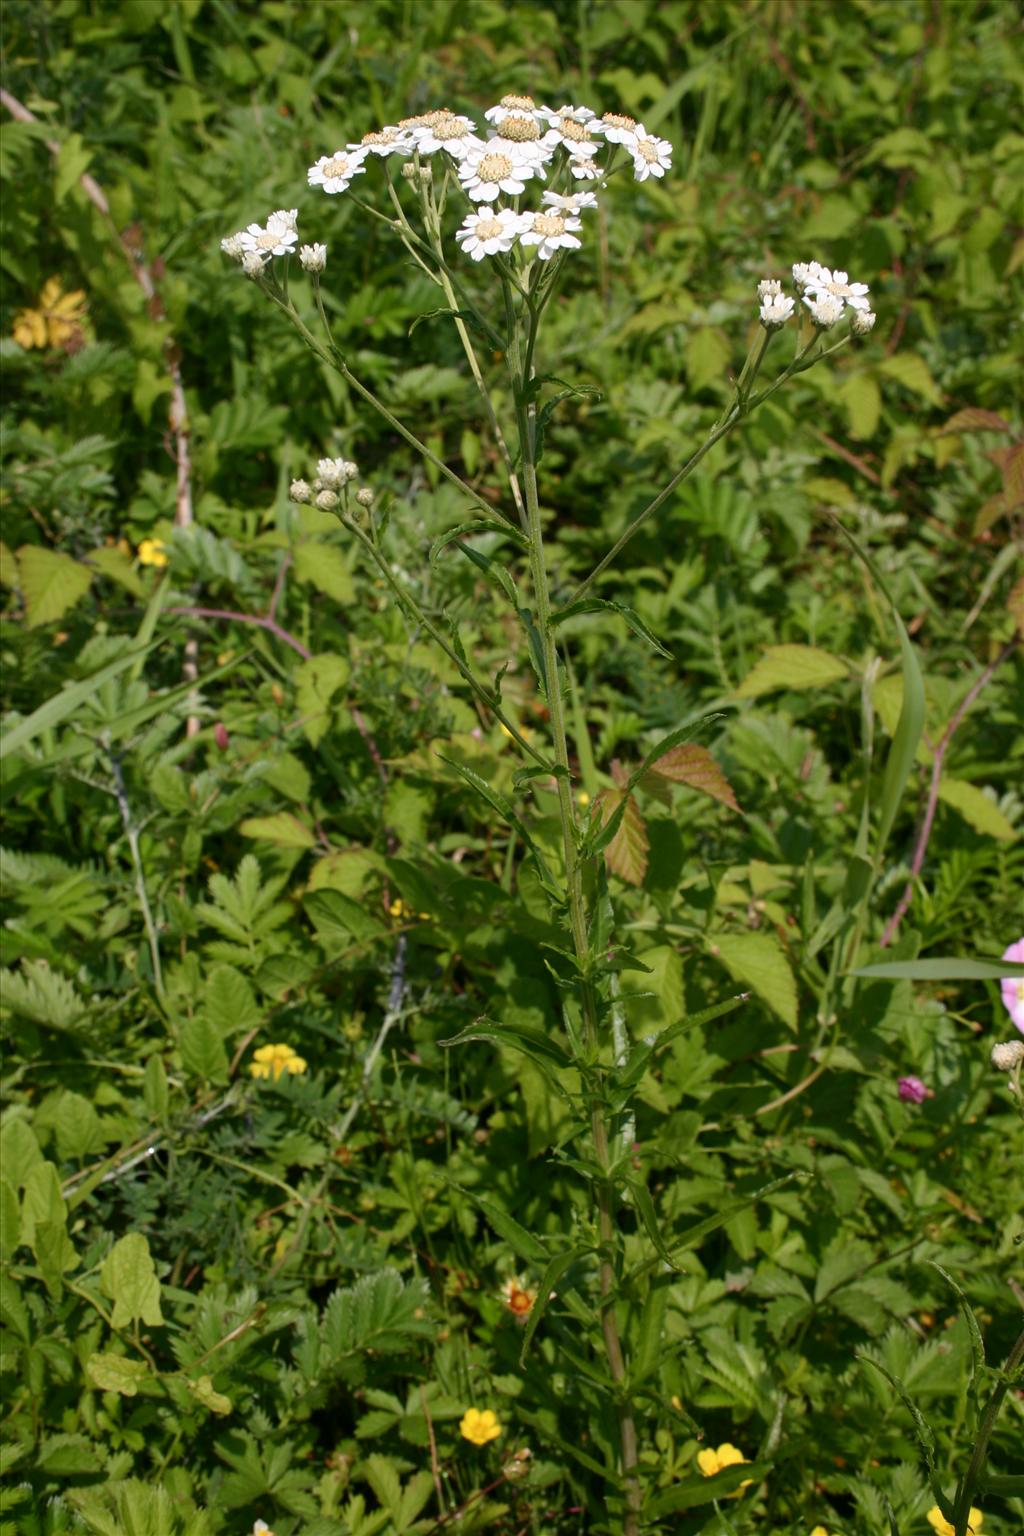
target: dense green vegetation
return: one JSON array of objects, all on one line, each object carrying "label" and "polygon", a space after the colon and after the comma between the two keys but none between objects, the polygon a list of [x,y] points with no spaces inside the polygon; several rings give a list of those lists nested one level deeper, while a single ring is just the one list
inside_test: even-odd
[{"label": "dense green vegetation", "polygon": [[[6,0],[2,127],[3,778],[0,1207],[3,1433],[0,1533],[179,1536],[680,1532],[687,1536],[1014,1536],[1021,1530],[1021,1077],[992,1066],[992,1044],[1022,1037],[1001,998],[998,959],[1024,930],[1022,269],[1024,265],[1024,55],[1018,7],[984,0],[661,0],[364,0]],[[674,146],[664,179],[612,175],[542,317],[534,394],[524,395],[493,264],[457,252],[455,193],[444,223],[453,272],[497,331],[470,331],[523,483],[536,454],[516,427],[543,421],[536,525],[508,537],[509,479],[445,295],[361,199],[390,216],[383,161],[337,197],[306,186],[306,167],[379,126],[445,104],[476,121],[507,91],[633,115]],[[755,287],[813,259],[869,284],[877,326],[733,422],[744,358],[763,343]],[[297,205],[301,240],[328,244],[322,299],[348,378],[220,250],[223,236]],[[540,587],[561,607],[663,485],[723,421],[730,430],[587,590],[606,605],[547,629]],[[341,516],[288,496],[326,454],[359,466]],[[320,337],[310,278],[291,261],[289,300]],[[790,333],[771,339],[761,385],[793,357]],[[426,459],[365,400],[367,389],[427,448]],[[502,721],[466,680],[467,665],[499,692]]]}]

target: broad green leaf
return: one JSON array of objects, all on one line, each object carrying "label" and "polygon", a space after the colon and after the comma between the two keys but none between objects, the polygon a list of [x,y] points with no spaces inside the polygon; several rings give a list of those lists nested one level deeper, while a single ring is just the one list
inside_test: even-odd
[{"label": "broad green leaf", "polygon": [[979,833],[1004,841],[1015,841],[1019,835],[1013,825],[994,802],[972,783],[943,776],[939,784],[938,798],[955,809]]},{"label": "broad green leaf", "polygon": [[18,1196],[12,1184],[5,1177],[0,1179],[0,1259],[9,1260],[20,1245],[20,1216]]},{"label": "broad green leaf", "polygon": [[160,1303],[160,1287],[146,1237],[142,1233],[132,1232],[121,1238],[110,1251],[102,1265],[100,1283],[102,1293],[114,1302],[113,1325],[118,1329],[142,1320],[147,1326],[160,1326],[164,1323]]},{"label": "broad green leaf", "polygon": [[187,1379],[186,1384],[189,1390],[198,1401],[211,1412],[225,1417],[233,1411],[233,1405],[230,1398],[214,1389],[212,1379],[209,1375],[203,1375],[195,1379]]},{"label": "broad green leaf", "polygon": [[313,848],[316,844],[316,838],[311,828],[290,812],[281,811],[267,816],[249,817],[242,820],[238,829],[242,836],[269,842],[279,847],[292,848]]},{"label": "broad green leaf", "polygon": [[224,1038],[254,1028],[262,1022],[264,1011],[257,1002],[250,983],[244,975],[231,965],[220,965],[210,972],[205,985],[203,997],[203,1011]]},{"label": "broad green leaf", "polygon": [[726,372],[732,353],[731,343],[721,331],[709,325],[702,325],[692,331],[685,345],[685,363],[688,382],[692,390],[697,392],[711,385],[720,385],[725,382]]},{"label": "broad green leaf", "polygon": [[792,971],[787,958],[778,941],[766,932],[720,933],[711,935],[708,942],[709,952],[723,963],[734,979],[752,988],[790,1029],[797,1028],[797,993]]},{"label": "broad green leaf", "polygon": [[140,1383],[149,1375],[149,1367],[145,1361],[108,1353],[93,1353],[86,1362],[86,1372],[91,1381],[102,1391],[110,1391],[132,1398],[137,1394]]},{"label": "broad green leaf", "polygon": [[484,1041],[518,1051],[532,1058],[542,1057],[557,1069],[562,1070],[572,1067],[571,1058],[550,1036],[539,1029],[517,1024],[499,1024],[482,1018],[462,1031],[455,1037],[437,1042],[443,1047],[447,1048],[473,1041]]},{"label": "broad green leaf", "polygon": [[334,545],[311,541],[298,544],[293,551],[294,570],[298,580],[310,584],[337,603],[347,605],[355,600],[355,584],[342,550]]},{"label": "broad green leaf", "polygon": [[92,151],[85,147],[82,136],[78,133],[69,133],[61,145],[55,162],[54,177],[54,204],[58,206],[86,172],[92,160]]},{"label": "broad green leaf", "polygon": [[31,1170],[44,1161],[39,1144],[29,1125],[23,1118],[11,1116],[4,1124],[0,1132],[0,1172],[16,1191],[23,1188]]},{"label": "broad green leaf", "polygon": [[1005,977],[1024,976],[1024,964],[1005,960],[986,960],[954,957],[944,958],[933,957],[929,959],[908,961],[883,962],[862,967],[849,973],[858,977],[928,981],[961,980],[999,980]]},{"label": "broad green leaf", "polygon": [[333,696],[347,683],[350,673],[349,662],[344,658],[331,652],[311,657],[300,665],[294,676],[297,706],[302,720],[302,726],[306,736],[312,746],[316,747],[327,733],[331,721]]},{"label": "broad green leaf", "polygon": [[57,1144],[61,1159],[80,1160],[99,1151],[105,1143],[99,1117],[93,1104],[83,1096],[71,1091],[65,1091],[60,1097],[56,1115]]},{"label": "broad green leaf", "polygon": [[21,1209],[21,1242],[31,1247],[34,1241],[36,1222],[49,1222],[62,1228],[66,1222],[66,1206],[63,1198],[57,1168],[48,1161],[37,1164],[30,1170],[26,1179]]},{"label": "broad green leaf", "polygon": [[137,598],[143,599],[146,589],[135,565],[130,556],[114,545],[101,545],[90,551],[86,558],[86,564],[117,583]]},{"label": "broad green leaf", "polygon": [[144,1075],[143,1084],[144,1101],[148,1112],[155,1120],[162,1121],[166,1119],[169,1103],[169,1092],[167,1076],[163,1061],[159,1053],[155,1052],[147,1058]]},{"label": "broad green leaf", "polygon": [[943,396],[921,354],[913,351],[901,351],[878,364],[878,372],[935,406],[941,405]]},{"label": "broad green leaf", "polygon": [[494,1232],[508,1244],[520,1259],[527,1263],[546,1268],[550,1258],[548,1251],[535,1237],[504,1209],[491,1200],[466,1191],[482,1213]]},{"label": "broad green leaf", "polygon": [[17,552],[19,584],[24,600],[28,628],[34,628],[56,621],[86,594],[91,584],[92,574],[88,568],[67,555],[32,545],[24,545]]},{"label": "broad green leaf", "polygon": [[357,901],[334,889],[323,889],[307,894],[303,899],[303,906],[313,922],[319,939],[330,954],[350,948],[354,941],[367,942],[383,937],[388,931],[382,919],[372,912],[365,902]]},{"label": "broad green leaf", "polygon": [[46,960],[25,960],[19,971],[0,971],[0,1003],[11,1011],[35,1022],[58,1030],[71,1029],[82,1017],[86,1010],[72,983],[58,971],[51,968]]},{"label": "broad green leaf", "polygon": [[744,1483],[751,1482],[755,1484],[763,1480],[771,1470],[771,1462],[755,1461],[727,1467],[710,1477],[699,1476],[680,1481],[647,1502],[644,1507],[645,1515],[652,1520],[659,1520],[669,1514],[711,1503],[739,1491]]},{"label": "broad green leaf", "polygon": [[736,698],[754,698],[779,689],[808,689],[825,687],[848,676],[848,667],[840,659],[819,648],[800,644],[784,644],[767,648],[760,659],[735,691]]},{"label": "broad green leaf", "polygon": [[185,1020],[181,1028],[180,1045],[182,1062],[187,1072],[207,1082],[224,1083],[227,1079],[229,1063],[220,1030],[205,1013],[195,1015]]},{"label": "broad green leaf", "polygon": [[682,784],[706,794],[739,813],[740,809],[728,780],[708,749],[696,743],[687,743],[674,748],[650,764],[649,772],[674,783]]},{"label": "broad green leaf", "polygon": [[861,372],[850,376],[839,389],[838,396],[846,410],[852,436],[861,440],[873,437],[878,427],[882,407],[881,393],[874,377],[870,372]]},{"label": "broad green leaf", "polygon": [[99,1473],[102,1466],[98,1450],[83,1433],[59,1433],[46,1438],[39,1448],[36,1463],[37,1469],[48,1477],[79,1476]]}]

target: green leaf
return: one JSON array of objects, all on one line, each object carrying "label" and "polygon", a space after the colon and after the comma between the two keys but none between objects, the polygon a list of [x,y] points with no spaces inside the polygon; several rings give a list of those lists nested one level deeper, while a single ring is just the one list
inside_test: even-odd
[{"label": "green leaf", "polygon": [[922,356],[918,352],[904,351],[887,358],[877,366],[880,374],[892,380],[911,392],[919,395],[931,405],[938,406],[943,403],[943,396]]},{"label": "green leaf", "polygon": [[49,1222],[62,1228],[66,1222],[66,1207],[62,1194],[58,1172],[55,1166],[48,1161],[37,1164],[30,1170],[26,1179],[21,1209],[21,1242],[31,1247],[34,1242],[36,1222]]},{"label": "green leaf", "polygon": [[92,151],[86,147],[80,134],[71,132],[61,145],[55,162],[54,179],[54,204],[58,206],[86,172],[92,160]]},{"label": "green leaf", "polygon": [[356,593],[354,580],[343,551],[337,546],[320,542],[310,541],[296,545],[293,552],[294,570],[298,581],[310,584],[337,603],[347,605],[355,600]]},{"label": "green leaf", "polygon": [[250,984],[244,975],[233,966],[224,964],[215,968],[207,977],[203,997],[203,1010],[223,1038],[252,1029],[262,1022],[264,1012],[258,1004]]},{"label": "green leaf", "polygon": [[587,1250],[577,1246],[552,1258],[544,1270],[537,1285],[536,1296],[529,1313],[519,1358],[520,1369],[524,1365],[529,1347],[562,1276],[577,1259],[585,1256]]},{"label": "green leaf", "polygon": [[669,660],[675,659],[633,609],[622,603],[596,598],[585,598],[551,614],[550,623],[554,626],[581,615],[605,611],[610,612],[623,619],[629,628],[662,656]]},{"label": "green leaf", "polygon": [[39,1024],[60,1030],[72,1028],[85,1013],[85,1007],[70,981],[43,960],[26,960],[19,971],[0,971],[0,1005]]},{"label": "green leaf", "polygon": [[388,931],[383,921],[370,911],[366,904],[355,900],[334,889],[323,889],[307,894],[303,899],[303,905],[317,931],[317,936],[329,955],[350,948],[353,941],[370,942],[386,935]]},{"label": "green leaf", "polygon": [[78,1476],[98,1473],[102,1468],[97,1450],[83,1434],[64,1433],[50,1436],[44,1440],[39,1448],[36,1465],[38,1470],[48,1476]]},{"label": "green leaf", "polygon": [[429,563],[434,564],[446,546],[452,542],[474,534],[487,533],[495,534],[511,540],[525,551],[529,550],[529,541],[520,530],[509,524],[489,519],[478,519],[461,523],[447,531],[434,540],[429,550]]},{"label": "green leaf", "polygon": [[558,1070],[568,1069],[573,1064],[567,1053],[547,1034],[540,1030],[524,1025],[495,1023],[487,1019],[481,1019],[462,1031],[457,1036],[437,1042],[443,1047],[447,1048],[473,1041],[484,1041],[521,1052],[532,1059],[542,1057]]},{"label": "green leaf", "polygon": [[712,1215],[692,1225],[672,1240],[671,1248],[673,1254],[679,1254],[698,1245],[707,1236],[723,1227],[734,1218],[771,1194],[787,1186],[798,1176],[794,1173],[790,1173],[763,1186],[750,1194],[729,1202]]},{"label": "green leaf", "polygon": [[20,1245],[20,1214],[18,1197],[15,1188],[3,1177],[0,1181],[0,1259],[9,1260]]},{"label": "green leaf", "polygon": [[17,551],[19,584],[25,604],[27,627],[34,628],[56,621],[86,594],[91,584],[92,574],[88,568],[67,555],[32,545],[25,545]]},{"label": "green leaf", "polygon": [[146,1237],[142,1233],[132,1232],[120,1239],[109,1252],[102,1265],[100,1283],[102,1292],[114,1302],[113,1326],[118,1329],[142,1320],[147,1326],[160,1326],[164,1323],[160,1303],[160,1287]]},{"label": "green leaf", "polygon": [[182,1061],[186,1071],[206,1082],[226,1083],[228,1072],[228,1060],[220,1030],[206,1014],[197,1014],[185,1020],[181,1028],[180,1045]]},{"label": "green leaf", "polygon": [[882,404],[880,388],[871,372],[862,372],[849,376],[837,393],[846,410],[852,436],[862,440],[873,437],[878,427]]},{"label": "green leaf", "polygon": [[656,1495],[644,1505],[644,1515],[651,1520],[658,1520],[666,1515],[713,1502],[738,1491],[744,1482],[751,1481],[756,1484],[764,1479],[771,1470],[771,1462],[756,1461],[727,1467],[710,1477],[693,1477],[675,1484],[666,1491]]},{"label": "green leaf", "polygon": [[1015,841],[1019,835],[1013,825],[994,802],[972,783],[943,776],[938,787],[938,798],[958,811],[977,832],[1001,841]]},{"label": "green leaf", "polygon": [[720,933],[709,936],[708,952],[720,960],[735,980],[750,986],[789,1028],[796,1029],[798,1006],[797,993],[792,971],[785,953],[776,939],[763,931],[742,934]]},{"label": "green leaf", "polygon": [[206,1408],[211,1412],[221,1416],[229,1415],[234,1409],[230,1398],[214,1389],[212,1379],[209,1375],[203,1375],[195,1379],[187,1379],[186,1384],[191,1394]]},{"label": "green leaf", "polygon": [[46,730],[57,726],[97,692],[105,683],[144,658],[164,640],[159,640],[130,651],[100,669],[90,677],[66,687],[42,704],[29,716],[19,721],[0,736],[0,759],[24,747]]},{"label": "green leaf", "polygon": [[1024,976],[1024,963],[1001,960],[989,960],[952,957],[944,958],[934,957],[929,959],[878,963],[859,968],[849,973],[857,977],[927,981],[964,980],[998,980],[1014,976]]},{"label": "green leaf", "polygon": [[25,1119],[12,1116],[5,1121],[0,1133],[0,1169],[5,1177],[17,1191],[23,1187],[31,1170],[44,1161],[38,1141]]},{"label": "green leaf", "polygon": [[335,693],[346,685],[350,675],[350,667],[346,659],[332,652],[311,657],[298,668],[294,676],[297,706],[302,718],[302,726],[306,736],[312,746],[316,747],[327,733],[331,722],[331,701]]},{"label": "green leaf", "polygon": [[725,775],[707,748],[695,743],[687,743],[674,748],[651,763],[648,772],[672,783],[681,784],[712,797],[735,811],[741,812],[734,792]]},{"label": "green leaf", "polygon": [[525,823],[506,797],[467,766],[438,753],[439,757],[485,799],[507,824],[516,830],[533,858],[542,883],[550,893],[558,896],[559,900],[563,899],[563,894],[560,890],[543,855],[535,843]]},{"label": "green leaf", "polygon": [[725,376],[732,353],[731,345],[722,331],[710,326],[702,326],[691,332],[685,346],[685,363],[688,382],[693,391],[697,392],[711,385],[722,386],[725,382]]},{"label": "green leaf", "polygon": [[798,644],[785,644],[766,648],[762,657],[735,691],[736,698],[753,698],[778,689],[808,689],[825,687],[848,676],[848,669],[845,663],[828,652],[815,647]]},{"label": "green leaf", "polygon": [[549,1254],[546,1248],[510,1214],[490,1200],[467,1190],[465,1192],[481,1211],[488,1223],[499,1237],[503,1239],[524,1262],[546,1268],[549,1262]]},{"label": "green leaf", "polygon": [[146,1362],[108,1353],[93,1353],[86,1362],[86,1373],[95,1386],[102,1391],[110,1391],[132,1398],[137,1394],[140,1383],[149,1375],[149,1368]]},{"label": "green leaf", "polygon": [[118,547],[111,545],[101,545],[90,551],[85,560],[86,565],[97,570],[104,576],[114,581],[137,598],[142,599],[145,594],[146,588],[131,557]]},{"label": "green leaf", "polygon": [[163,1061],[159,1053],[155,1051],[147,1058],[143,1082],[143,1095],[146,1108],[149,1114],[158,1121],[164,1121],[167,1116],[169,1101],[168,1081]]},{"label": "green leaf", "polygon": [[628,883],[637,886],[642,884],[648,865],[649,843],[645,819],[637,804],[634,796],[617,789],[604,789],[595,797],[594,808],[616,822],[616,830],[603,849],[604,857],[610,871]]},{"label": "green leaf", "polygon": [[316,846],[316,837],[311,828],[291,812],[281,811],[271,815],[245,818],[241,822],[238,829],[242,836],[269,842],[280,847],[306,849]]}]

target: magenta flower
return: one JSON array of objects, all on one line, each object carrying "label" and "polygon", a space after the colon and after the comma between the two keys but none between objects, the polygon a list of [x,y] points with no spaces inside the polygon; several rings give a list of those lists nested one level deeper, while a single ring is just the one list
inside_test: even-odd
[{"label": "magenta flower", "polygon": [[[1012,1021],[1019,1031],[1024,1032],[1024,976],[1004,977],[1001,981],[1002,999]],[[1024,936],[1019,941],[1009,946],[1002,956],[1003,959],[1024,964]]]},{"label": "magenta flower", "polygon": [[904,1076],[899,1078],[897,1088],[899,1098],[903,1101],[919,1104],[925,1100],[928,1091],[923,1081],[915,1076]]}]

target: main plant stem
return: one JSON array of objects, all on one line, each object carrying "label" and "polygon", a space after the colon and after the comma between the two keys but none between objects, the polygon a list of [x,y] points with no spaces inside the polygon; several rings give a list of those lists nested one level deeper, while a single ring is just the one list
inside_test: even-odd
[{"label": "main plant stem", "polygon": [[[581,971],[581,1001],[584,1048],[589,1059],[595,1058],[598,1044],[598,1018],[593,984],[589,976],[589,947],[581,868],[578,856],[565,715],[554,629],[550,622],[551,606],[537,484],[535,405],[520,403],[517,409],[536,624],[542,640],[544,676],[556,764],[563,770],[556,778],[565,867],[569,918],[575,952]],[[599,1248],[600,1319],[609,1369],[619,1391],[618,1409],[622,1463],[626,1500],[623,1536],[639,1536],[642,1495],[637,1475],[638,1451],[635,1417],[624,1390],[626,1369],[615,1309],[615,1253],[617,1242],[608,1132],[601,1104],[594,1098],[590,1112],[594,1157],[602,1174],[597,1185]],[[521,376],[515,381],[518,399],[523,401],[526,379]]]}]

